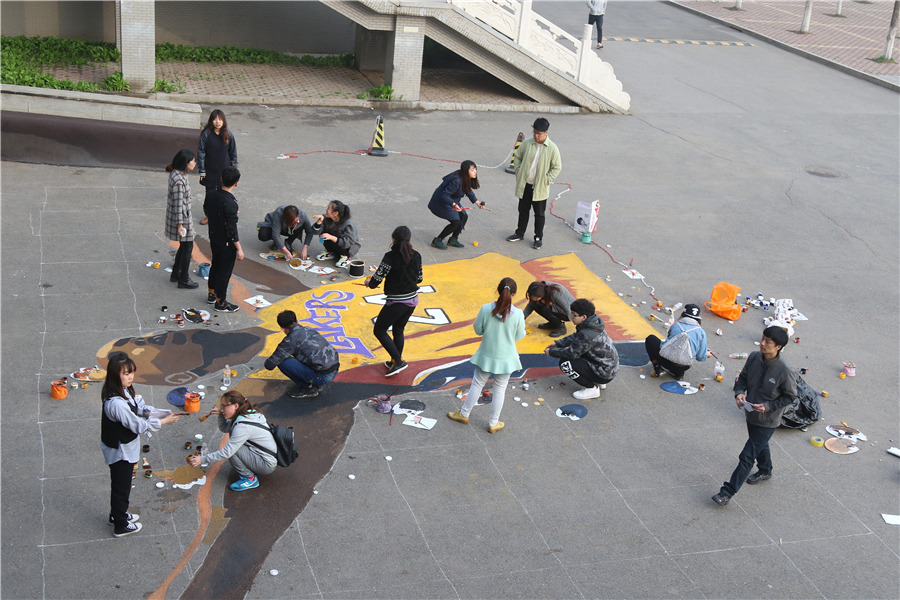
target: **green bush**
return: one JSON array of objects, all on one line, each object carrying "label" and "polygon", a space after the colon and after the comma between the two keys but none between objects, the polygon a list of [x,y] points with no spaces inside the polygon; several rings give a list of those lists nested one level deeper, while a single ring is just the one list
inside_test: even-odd
[{"label": "green bush", "polygon": [[106,77],[103,82],[104,87],[109,91],[113,92],[130,91],[130,85],[124,78],[122,72],[116,72],[111,75]]},{"label": "green bush", "polygon": [[366,91],[357,95],[357,98],[362,99],[370,98],[380,100],[385,100],[389,101],[393,99],[394,90],[391,85],[386,84],[379,86],[373,87]]},{"label": "green bush", "polygon": [[314,57],[306,55],[300,58],[280,52],[249,47],[241,48],[230,46],[192,46],[176,45],[169,43],[164,43],[156,45],[156,62],[195,62],[221,64],[227,63],[246,64],[299,65],[321,67],[352,67],[354,63],[354,55],[350,53],[321,57]]},{"label": "green bush", "polygon": [[164,79],[156,78],[154,87],[152,88],[151,92],[176,93],[184,93],[184,86],[178,79],[171,83]]}]

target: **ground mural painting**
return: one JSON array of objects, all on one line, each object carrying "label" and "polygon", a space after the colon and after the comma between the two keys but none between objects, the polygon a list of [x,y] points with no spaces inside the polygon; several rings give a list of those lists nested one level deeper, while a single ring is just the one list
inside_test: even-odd
[{"label": "ground mural painting", "polygon": [[[137,381],[150,385],[187,385],[220,372],[227,365],[258,365],[234,387],[261,405],[270,419],[294,427],[304,459],[273,475],[250,494],[224,494],[224,509],[208,505],[213,472],[199,494],[200,528],[177,568],[151,597],[164,597],[169,584],[183,569],[201,543],[211,546],[206,560],[193,576],[183,597],[243,597],[275,542],[305,507],[316,484],[329,472],[353,425],[353,405],[380,390],[400,388],[398,393],[456,388],[467,384],[473,372],[469,359],[481,341],[471,328],[480,305],[496,298],[496,287],[501,277],[513,277],[520,288],[514,302],[523,308],[525,288],[533,280],[551,280],[564,284],[575,296],[592,299],[620,353],[622,365],[646,365],[643,338],[656,331],[573,253],[539,258],[523,263],[496,253],[487,253],[477,257],[423,267],[424,277],[418,306],[407,327],[404,358],[411,366],[389,380],[385,378],[383,362],[389,357],[372,334],[372,325],[385,300],[382,292],[361,286],[362,279],[344,280],[302,290],[259,311],[260,325],[234,331],[215,331],[208,326],[111,341],[97,353],[101,362],[112,349],[129,351],[138,364]],[[287,308],[296,312],[300,324],[317,329],[340,353],[342,369],[326,393],[314,402],[301,403],[284,398],[292,384],[277,370],[265,371],[258,360],[271,354],[283,337],[275,316]],[[527,320],[528,335],[518,345],[523,367],[513,378],[535,378],[560,374],[556,360],[545,356],[542,350],[552,339],[536,326],[543,320],[535,314]],[[267,519],[260,523],[258,506],[267,506]],[[207,530],[220,532],[211,540]]]}]

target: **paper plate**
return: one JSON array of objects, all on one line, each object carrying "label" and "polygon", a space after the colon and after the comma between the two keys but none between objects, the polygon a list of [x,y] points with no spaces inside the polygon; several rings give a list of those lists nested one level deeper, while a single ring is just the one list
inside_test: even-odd
[{"label": "paper plate", "polygon": [[298,258],[294,258],[289,261],[289,265],[292,269],[297,270],[302,270],[303,268],[303,261]]},{"label": "paper plate", "polygon": [[588,410],[585,406],[578,404],[571,404],[560,407],[556,412],[558,417],[567,417],[574,421],[584,418],[587,414]]},{"label": "paper plate", "polygon": [[859,451],[859,448],[853,440],[841,437],[834,437],[836,438],[831,438],[825,441],[825,448],[834,453],[841,454],[851,454]]},{"label": "paper plate", "polygon": [[692,387],[688,382],[680,381],[668,381],[661,384],[660,387],[667,392],[678,394],[694,394],[698,392],[698,388]]},{"label": "paper plate", "polygon": [[90,367],[86,367],[78,370],[70,374],[70,377],[75,380],[82,382],[96,382],[105,381],[106,373],[107,372],[103,371],[103,379],[93,379],[91,376],[94,370],[94,369]]},{"label": "paper plate", "polygon": [[856,429],[848,426],[838,425],[826,426],[826,431],[830,434],[837,437],[850,439],[853,440],[866,441],[868,440],[867,436]]}]

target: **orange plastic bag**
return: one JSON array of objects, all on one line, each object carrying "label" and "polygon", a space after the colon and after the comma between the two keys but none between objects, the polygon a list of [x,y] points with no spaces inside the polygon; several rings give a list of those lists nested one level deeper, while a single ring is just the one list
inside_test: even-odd
[{"label": "orange plastic bag", "polygon": [[738,319],[742,313],[742,309],[740,305],[734,303],[741,290],[739,286],[725,282],[719,282],[714,287],[711,293],[711,301],[705,303],[706,308],[712,312],[726,319],[734,321]]}]

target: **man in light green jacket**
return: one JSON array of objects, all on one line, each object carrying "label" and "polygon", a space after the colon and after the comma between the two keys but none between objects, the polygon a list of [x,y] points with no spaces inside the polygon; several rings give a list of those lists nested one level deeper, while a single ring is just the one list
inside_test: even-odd
[{"label": "man in light green jacket", "polygon": [[541,249],[547,200],[549,196],[549,186],[559,174],[562,166],[560,154],[557,146],[548,138],[549,122],[546,118],[537,118],[533,125],[533,139],[524,141],[514,153],[513,166],[516,173],[516,195],[519,199],[518,209],[519,217],[515,233],[507,237],[507,241],[513,242],[523,240],[528,224],[530,211],[534,211],[534,239],[533,248]]}]

